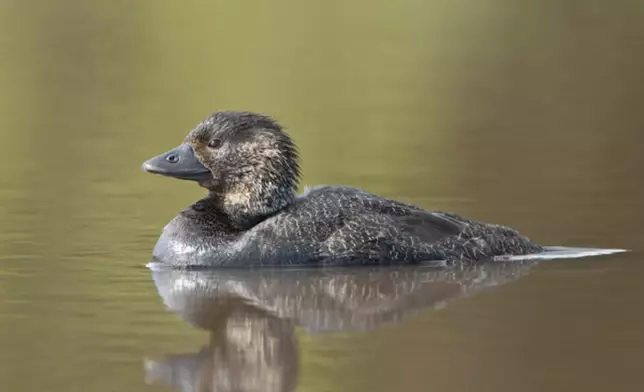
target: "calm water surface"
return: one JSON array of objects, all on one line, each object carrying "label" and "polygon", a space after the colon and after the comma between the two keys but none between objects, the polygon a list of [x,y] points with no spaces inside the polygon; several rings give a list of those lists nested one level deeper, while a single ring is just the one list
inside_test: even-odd
[{"label": "calm water surface", "polygon": [[[644,351],[643,169],[644,27],[644,7],[636,2],[479,1],[433,1],[312,3],[283,0],[274,2],[120,1],[98,3],[67,1],[8,1],[0,4],[0,309],[0,389],[11,391],[398,391],[640,391]],[[179,211],[203,194],[194,184],[142,174],[140,162],[177,144],[198,121],[217,109],[257,110],[275,115],[286,127],[301,148],[305,184],[348,184],[433,209],[453,211],[474,218],[508,225],[547,245],[629,248],[634,252],[614,256],[476,268],[447,273],[418,269],[190,273],[151,271],[144,267],[162,227]]]}]

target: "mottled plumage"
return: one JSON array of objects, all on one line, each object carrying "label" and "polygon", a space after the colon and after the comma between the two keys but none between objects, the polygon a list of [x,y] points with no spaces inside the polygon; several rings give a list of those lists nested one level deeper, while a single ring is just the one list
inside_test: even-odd
[{"label": "mottled plumage", "polygon": [[430,212],[416,206],[380,197],[362,190],[343,186],[322,186],[306,189],[302,195],[296,195],[299,167],[297,151],[292,141],[276,122],[264,115],[242,112],[219,112],[212,115],[189,133],[181,147],[146,162],[143,168],[152,172],[196,181],[209,190],[208,196],[183,211],[166,226],[153,252],[155,260],[178,266],[228,266],[327,265],[438,264],[471,263],[501,255],[513,255],[540,252],[542,248],[510,228],[473,221],[450,213]]}]

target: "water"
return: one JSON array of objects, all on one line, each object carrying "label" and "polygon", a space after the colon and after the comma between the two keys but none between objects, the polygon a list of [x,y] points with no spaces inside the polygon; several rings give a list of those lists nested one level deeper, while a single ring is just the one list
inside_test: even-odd
[{"label": "water", "polygon": [[[579,2],[485,0],[475,4],[463,1],[343,2],[221,2],[122,1],[100,2],[4,1],[0,6],[0,305],[0,384],[5,391],[168,391],[236,384],[251,390],[344,391],[601,391],[641,389],[644,320],[643,247],[642,127],[644,8],[635,1]],[[217,108],[269,112],[285,124],[302,151],[304,184],[346,184],[419,205],[514,227],[543,244],[577,247],[626,248],[630,253],[566,260],[465,270],[447,277],[416,270],[347,271],[330,276],[264,274],[180,276],[156,274],[144,267],[161,229],[178,211],[203,195],[195,185],[141,173],[140,162],[179,143],[192,126]],[[220,288],[194,296],[189,282]],[[185,365],[182,372],[170,372],[169,357]],[[163,291],[172,282],[185,282],[185,291]]]}]

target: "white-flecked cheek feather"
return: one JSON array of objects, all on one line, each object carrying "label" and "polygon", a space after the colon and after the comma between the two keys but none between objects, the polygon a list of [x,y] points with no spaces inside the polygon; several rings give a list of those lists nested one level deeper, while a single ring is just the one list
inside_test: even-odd
[{"label": "white-flecked cheek feather", "polygon": [[248,192],[243,190],[239,190],[234,192],[227,192],[224,197],[224,203],[229,206],[236,206],[244,208],[249,208],[251,204],[250,196]]}]

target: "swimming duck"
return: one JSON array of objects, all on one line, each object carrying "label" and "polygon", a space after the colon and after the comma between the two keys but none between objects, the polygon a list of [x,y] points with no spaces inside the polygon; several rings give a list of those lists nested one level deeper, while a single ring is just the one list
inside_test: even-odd
[{"label": "swimming duck", "polygon": [[343,186],[317,186],[308,188],[301,194],[296,194],[300,175],[299,159],[296,146],[277,121],[266,115],[248,112],[225,111],[212,114],[194,128],[179,146],[143,163],[143,171],[195,182],[209,191],[207,196],[181,212],[164,229],[153,251],[153,260],[177,267],[236,267],[302,265],[314,266],[411,264],[452,265],[459,263],[470,264],[503,255],[520,255],[540,252],[544,248],[510,228],[467,219],[452,213],[428,211],[414,205],[381,197],[360,189]]}]

